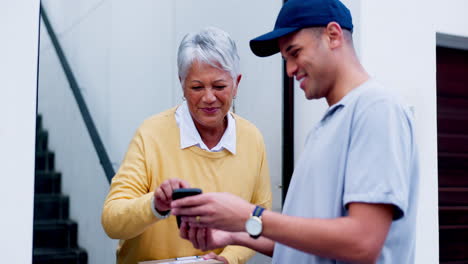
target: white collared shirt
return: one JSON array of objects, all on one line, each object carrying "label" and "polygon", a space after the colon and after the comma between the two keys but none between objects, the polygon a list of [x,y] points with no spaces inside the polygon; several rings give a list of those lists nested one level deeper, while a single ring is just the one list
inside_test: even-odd
[{"label": "white collared shirt", "polygon": [[188,106],[185,100],[177,109],[175,113],[175,118],[180,130],[180,145],[181,149],[187,148],[195,145],[204,150],[211,152],[217,152],[222,151],[224,148],[233,154],[236,154],[236,124],[235,120],[230,112],[227,115],[227,127],[221,139],[216,146],[211,149],[208,148],[201,138],[200,134],[196,128],[193,120],[189,111]]}]

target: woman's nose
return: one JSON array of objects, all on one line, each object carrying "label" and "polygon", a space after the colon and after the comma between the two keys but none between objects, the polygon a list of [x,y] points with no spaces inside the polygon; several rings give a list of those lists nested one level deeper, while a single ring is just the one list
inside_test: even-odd
[{"label": "woman's nose", "polygon": [[203,97],[203,101],[206,103],[212,103],[216,101],[216,97],[212,88],[209,88],[205,89],[205,92]]}]

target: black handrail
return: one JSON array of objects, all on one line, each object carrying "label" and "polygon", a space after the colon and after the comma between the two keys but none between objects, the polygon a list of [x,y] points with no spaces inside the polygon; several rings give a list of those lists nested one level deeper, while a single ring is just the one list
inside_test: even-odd
[{"label": "black handrail", "polygon": [[72,71],[54,31],[51,25],[48,17],[41,3],[40,6],[40,13],[59,59],[66,76],[69,84],[79,108],[82,116],[100,161],[100,163],[104,171],[109,182],[110,182],[115,173],[107,153],[91,116],[85,101]]},{"label": "black handrail", "polygon": [[[284,204],[289,186],[292,176],[294,168],[294,80],[287,75],[286,63],[283,61],[283,141],[283,149],[282,156],[283,160],[282,181],[282,203]],[[287,0],[283,0],[283,4],[287,2]]]},{"label": "black handrail", "polygon": [[294,169],[294,80],[287,75],[286,68],[286,64],[287,63],[283,62],[283,132],[283,153],[282,157],[283,159],[282,182],[282,203],[284,204],[289,186],[292,176]]}]

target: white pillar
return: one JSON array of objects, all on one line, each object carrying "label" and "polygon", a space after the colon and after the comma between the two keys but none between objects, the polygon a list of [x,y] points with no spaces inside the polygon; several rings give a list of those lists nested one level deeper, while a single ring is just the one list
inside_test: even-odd
[{"label": "white pillar", "polygon": [[1,206],[0,225],[0,247],[2,251],[2,262],[9,263],[32,263],[33,210],[34,180],[36,93],[38,52],[39,10],[39,1],[3,1],[0,10],[0,34],[2,38],[0,45],[0,160],[1,167],[0,180],[2,184],[0,195]]}]

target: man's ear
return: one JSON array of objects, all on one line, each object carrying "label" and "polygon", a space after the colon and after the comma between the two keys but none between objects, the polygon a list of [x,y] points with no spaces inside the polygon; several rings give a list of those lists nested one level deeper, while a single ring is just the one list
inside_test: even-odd
[{"label": "man's ear", "polygon": [[338,23],[334,22],[331,22],[326,26],[325,31],[327,35],[331,49],[334,49],[341,46],[342,45],[344,40],[343,31],[341,27]]}]

